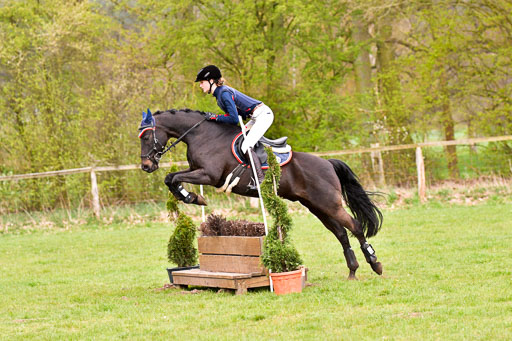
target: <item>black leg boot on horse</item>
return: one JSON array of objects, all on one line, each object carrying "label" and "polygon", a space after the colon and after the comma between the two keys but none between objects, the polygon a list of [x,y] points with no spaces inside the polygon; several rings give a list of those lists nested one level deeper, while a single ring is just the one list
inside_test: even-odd
[{"label": "black leg boot on horse", "polygon": [[202,196],[192,192],[188,192],[180,183],[172,181],[174,173],[169,173],[166,177],[164,182],[168,187],[171,193],[180,201],[182,201],[187,204],[191,204],[190,203],[198,205],[207,206],[206,202]]},{"label": "black leg boot on horse", "polygon": [[361,249],[365,257],[367,262],[369,263],[371,267],[377,274],[382,275],[383,269],[383,267],[381,263],[377,261],[377,257],[375,252],[373,248],[369,243],[365,241],[361,246]]},{"label": "black leg boot on horse", "polygon": [[[252,156],[253,163],[256,171],[257,179],[254,181],[258,181],[259,185],[261,185],[264,179],[264,173],[261,167],[261,163],[259,158],[252,148],[248,148],[250,149],[246,152],[246,156],[247,160],[250,160],[248,152],[249,153],[250,152]],[[257,186],[255,182],[253,186],[253,184],[251,183],[247,186],[247,190],[252,190],[257,191]]]}]

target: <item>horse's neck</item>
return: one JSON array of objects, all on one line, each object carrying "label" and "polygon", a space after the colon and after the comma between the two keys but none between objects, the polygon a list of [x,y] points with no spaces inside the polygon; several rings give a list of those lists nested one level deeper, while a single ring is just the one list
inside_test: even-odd
[{"label": "horse's neck", "polygon": [[201,119],[195,115],[190,115],[190,117],[186,117],[185,115],[178,113],[170,113],[162,117],[160,124],[170,133],[170,138],[177,138],[184,134],[189,129],[195,125]]},{"label": "horse's neck", "polygon": [[161,123],[170,134],[169,138],[179,138],[188,131],[189,131],[183,138],[183,141],[190,147],[197,144],[212,143],[226,139],[226,142],[231,136],[231,140],[236,135],[239,129],[238,127],[221,123],[204,121],[195,128],[190,130],[193,126],[203,119],[196,114],[190,113],[182,114],[178,112],[162,118]]}]

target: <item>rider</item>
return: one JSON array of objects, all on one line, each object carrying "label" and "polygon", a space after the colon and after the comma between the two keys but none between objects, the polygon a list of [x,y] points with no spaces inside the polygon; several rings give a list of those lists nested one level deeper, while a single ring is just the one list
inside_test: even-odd
[{"label": "rider", "polygon": [[[271,109],[261,101],[252,98],[231,87],[224,85],[225,80],[222,77],[220,69],[214,65],[207,65],[198,72],[195,82],[200,82],[199,84],[204,93],[212,94],[216,98],[218,106],[226,113],[223,115],[217,115],[210,113],[206,113],[206,118],[218,122],[237,125],[239,123],[238,114],[244,119],[251,118],[246,127],[249,131],[241,147],[243,154],[250,150],[256,171],[259,184],[263,182],[264,176],[259,159],[253,149],[254,146],[269,128],[273,121],[274,115]],[[256,186],[249,185],[248,189],[256,189]]]}]

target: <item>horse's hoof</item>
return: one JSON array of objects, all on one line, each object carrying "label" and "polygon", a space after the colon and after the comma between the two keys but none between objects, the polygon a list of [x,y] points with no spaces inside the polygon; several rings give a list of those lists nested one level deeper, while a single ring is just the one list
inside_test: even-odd
[{"label": "horse's hoof", "polygon": [[374,271],[375,272],[379,275],[382,275],[383,271],[383,267],[381,263],[379,262],[375,262],[377,263],[371,263],[371,266]]},{"label": "horse's hoof", "polygon": [[358,280],[356,276],[355,275],[355,271],[350,271],[349,275],[347,279],[350,280]]},{"label": "horse's hoof", "polygon": [[198,205],[205,206],[207,206],[207,204],[205,200],[201,195],[197,195],[197,198],[195,203]]}]

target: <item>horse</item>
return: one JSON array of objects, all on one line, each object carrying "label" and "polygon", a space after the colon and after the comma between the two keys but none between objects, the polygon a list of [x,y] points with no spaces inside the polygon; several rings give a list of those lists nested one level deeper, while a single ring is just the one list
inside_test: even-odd
[{"label": "horse", "polygon": [[[367,261],[375,273],[382,276],[383,266],[377,259],[376,252],[366,239],[375,236],[381,228],[383,219],[382,214],[370,197],[371,193],[364,190],[357,177],[345,162],[335,159],[328,160],[303,152],[294,152],[291,161],[282,167],[281,177],[278,188],[278,196],[293,201],[298,201],[320,220],[327,229],[332,232],[341,244],[349,272],[348,279],[356,279],[355,273],[359,266],[354,252],[351,247],[346,228],[359,240],[361,249]],[[240,127],[206,120],[203,112],[188,109],[159,111],[153,115],[144,113],[143,120],[139,128],[141,145],[141,170],[150,173],[159,169],[159,161],[162,155],[182,140],[187,146],[187,158],[189,165],[188,169],[167,174],[164,181],[171,192],[177,199],[189,204],[206,205],[205,199],[200,195],[187,191],[181,184],[209,185],[218,188],[222,187],[228,176],[240,164],[231,152],[231,142],[240,132]],[[251,180],[251,172],[245,172],[240,177],[239,182],[231,191],[242,196],[258,197],[258,191],[248,191],[247,186]],[[350,216],[343,206],[343,200],[350,209],[354,217]],[[178,138],[171,146],[166,148],[167,142],[172,138]]]}]

